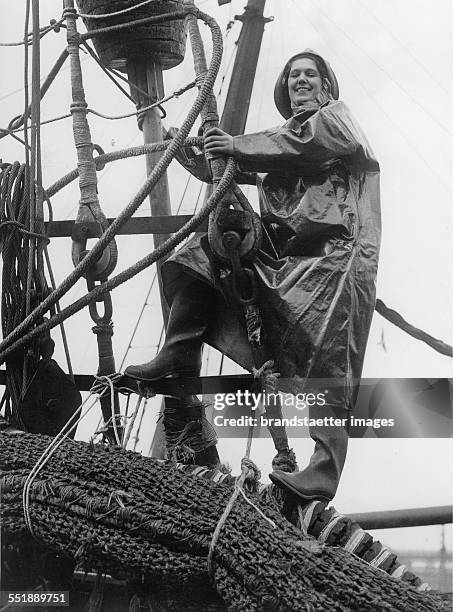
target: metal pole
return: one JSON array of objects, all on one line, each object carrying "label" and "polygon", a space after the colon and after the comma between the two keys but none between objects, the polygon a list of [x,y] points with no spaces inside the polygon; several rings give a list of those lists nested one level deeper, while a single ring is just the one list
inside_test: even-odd
[{"label": "metal pole", "polygon": [[387,511],[350,514],[347,517],[356,522],[364,529],[380,529],[434,525],[440,525],[452,523],[452,506],[441,506],[437,507],[415,508]]}]

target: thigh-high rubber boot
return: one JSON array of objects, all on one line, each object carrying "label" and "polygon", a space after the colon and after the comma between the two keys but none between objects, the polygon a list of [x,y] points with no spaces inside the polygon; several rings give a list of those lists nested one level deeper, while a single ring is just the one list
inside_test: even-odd
[{"label": "thigh-high rubber boot", "polygon": [[[346,456],[348,441],[347,430],[343,427],[321,425],[310,427],[310,435],[315,442],[314,452],[307,467],[299,472],[287,473],[277,470],[270,474],[270,478],[274,484],[299,498],[304,503],[316,500],[327,502],[333,499],[337,489]],[[321,412],[323,416],[328,415],[338,418],[338,414],[324,408]],[[316,409],[311,411],[311,418],[317,418],[322,415],[315,414]],[[344,410],[343,418],[348,415]]]},{"label": "thigh-high rubber boot", "polygon": [[175,375],[198,376],[201,368],[201,352],[204,334],[215,315],[217,299],[215,291],[206,284],[194,278],[176,294],[172,303],[166,332],[166,340],[158,355],[151,361],[144,364],[128,366],[125,371],[125,375],[135,379],[151,381]]}]

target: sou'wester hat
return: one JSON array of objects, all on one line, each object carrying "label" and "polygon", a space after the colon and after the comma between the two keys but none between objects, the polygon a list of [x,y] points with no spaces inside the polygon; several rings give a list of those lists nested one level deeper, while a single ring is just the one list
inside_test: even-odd
[{"label": "sou'wester hat", "polygon": [[312,50],[306,49],[305,51],[293,55],[286,63],[278,77],[274,89],[274,99],[276,106],[280,113],[285,119],[289,119],[292,115],[291,104],[287,86],[288,68],[292,61],[297,58],[302,57],[307,57],[313,59],[322,66],[323,70],[322,76],[326,78],[330,84],[332,97],[336,100],[339,98],[339,88],[337,79],[329,63],[321,56]]}]

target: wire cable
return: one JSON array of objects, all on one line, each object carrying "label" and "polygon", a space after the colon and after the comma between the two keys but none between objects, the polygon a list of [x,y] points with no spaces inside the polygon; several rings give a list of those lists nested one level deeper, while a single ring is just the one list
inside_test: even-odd
[{"label": "wire cable", "polygon": [[312,3],[316,10],[338,30],[343,34],[345,38],[364,54],[371,62],[397,86],[399,90],[405,94],[418,107],[437,124],[439,128],[451,137],[453,137],[453,133],[443,124],[437,119],[437,117],[430,112],[423,106],[404,88],[401,85],[398,81],[394,79],[390,73],[384,68],[365,50],[339,25],[334,21],[320,8],[318,2],[316,5]]},{"label": "wire cable", "polygon": [[309,22],[314,30],[323,38],[326,45],[337,58],[341,61],[345,68],[354,79],[360,86],[365,93],[384,115],[387,119],[413,151],[424,163],[436,178],[439,183],[443,185],[447,192],[451,193],[452,189],[451,185],[446,182],[444,177],[438,173],[423,154],[418,151],[400,127],[374,96],[369,92],[366,86],[358,76],[356,72],[351,69],[346,61],[339,55],[337,50],[332,48],[318,28],[300,9],[295,0],[291,0],[297,11]]},{"label": "wire cable", "polygon": [[453,95],[444,87],[442,83],[435,78],[415,56],[411,51],[408,46],[403,43],[388,27],[385,23],[381,21],[377,15],[367,6],[364,4],[363,0],[356,0],[362,7],[373,18],[407,53],[424,73],[426,75],[430,78],[450,97]]}]

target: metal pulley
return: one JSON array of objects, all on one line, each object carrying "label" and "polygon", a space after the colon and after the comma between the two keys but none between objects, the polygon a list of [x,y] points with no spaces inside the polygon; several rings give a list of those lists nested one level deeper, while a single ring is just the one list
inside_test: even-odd
[{"label": "metal pulley", "polygon": [[[93,39],[96,50],[102,62],[107,66],[127,72],[127,62],[142,61],[144,57],[153,57],[154,61],[158,61],[164,70],[176,66],[184,60],[186,41],[186,28],[184,19],[179,19],[157,23],[146,23],[112,32],[96,35]],[[93,19],[86,17],[82,18],[88,31],[130,22],[153,16],[157,16],[185,9],[184,0],[157,0],[121,14],[112,16],[110,14],[129,9],[144,2],[140,0],[77,0],[79,12],[85,15],[106,15],[106,17]]]},{"label": "metal pulley", "polygon": [[[218,258],[225,263],[231,263],[232,253],[234,253],[238,260],[246,262],[252,260],[261,243],[262,230],[260,218],[253,210],[239,210],[223,207],[217,212],[212,214],[209,219],[208,238],[211,249]],[[232,239],[234,242],[234,247],[232,247]]]},{"label": "metal pulley", "polygon": [[[107,227],[108,222],[98,205],[99,210],[94,214],[91,207],[81,205],[72,232],[72,259],[74,266],[77,266],[84,257],[88,254],[87,243],[88,239],[100,237]],[[85,276],[90,276],[94,280],[105,280],[114,270],[116,266],[118,255],[117,247],[114,239],[109,244],[102,252],[98,259],[90,266],[89,270]]]}]

